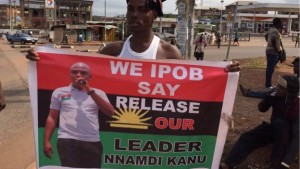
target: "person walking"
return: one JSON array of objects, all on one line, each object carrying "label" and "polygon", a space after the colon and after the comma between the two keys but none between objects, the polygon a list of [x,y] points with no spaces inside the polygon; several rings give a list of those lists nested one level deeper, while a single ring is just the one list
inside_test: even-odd
[{"label": "person walking", "polygon": [[239,47],[239,40],[238,42],[239,38],[238,30],[235,30],[234,35],[234,39],[233,46],[236,42]]},{"label": "person walking", "polygon": [[102,150],[102,144],[100,140],[98,116],[99,116],[99,110],[108,116],[112,116],[114,113],[114,108],[110,103],[104,91],[90,87],[89,82],[91,75],[90,67],[84,63],[79,62],[71,65],[70,72],[71,84],[68,86],[57,88],[52,94],[49,113],[45,124],[44,141],[44,153],[48,158],[52,157],[53,150],[50,141],[59,119],[57,146],[59,157],[61,162],[61,166],[79,168],[101,168]]},{"label": "person walking", "polygon": [[83,37],[82,33],[80,33],[78,39],[80,47],[81,46],[83,42]]},{"label": "person walking", "polygon": [[295,49],[296,48],[298,43],[298,48],[300,48],[300,41],[299,43],[300,39],[300,33],[297,33],[295,45]]},{"label": "person walking", "polygon": [[266,88],[274,88],[274,86],[272,86],[272,77],[276,64],[277,66],[279,54],[281,54],[282,50],[282,46],[281,37],[279,30],[281,27],[281,20],[278,18],[274,18],[273,21],[273,27],[270,28],[267,34],[266,38],[267,42],[266,53],[267,64],[266,68],[265,85]]},{"label": "person walking", "polygon": [[206,39],[204,34],[200,34],[200,35],[196,40],[196,44],[194,54],[194,58],[195,56],[197,60],[203,60],[204,56],[204,51],[206,44]]},{"label": "person walking", "polygon": [[221,43],[222,39],[221,38],[221,34],[219,33],[218,32],[216,36],[217,40],[216,38],[217,47],[220,48]]}]

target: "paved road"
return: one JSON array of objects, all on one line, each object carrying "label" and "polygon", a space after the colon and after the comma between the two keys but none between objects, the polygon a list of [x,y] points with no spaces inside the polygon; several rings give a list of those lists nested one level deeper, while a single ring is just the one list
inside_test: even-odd
[{"label": "paved road", "polygon": [[22,54],[18,51],[9,47],[7,44],[3,44],[4,40],[0,40],[0,75],[5,97],[7,101],[7,106],[0,114],[0,163],[1,169],[23,169],[25,168],[35,161],[33,137],[33,130],[32,115],[30,107],[29,95],[27,81],[27,61]]},{"label": "paved road", "polygon": [[[250,58],[254,57],[265,56],[266,41],[265,41],[264,37],[257,36],[259,37],[251,37],[251,41],[240,41],[240,46],[231,46],[230,49],[229,55],[229,59],[235,59]],[[228,40],[227,42],[223,42],[221,47],[218,50],[217,46],[207,46],[205,50],[205,55],[204,59],[206,60],[210,60],[214,61],[219,60],[224,60],[226,57],[228,46]],[[283,39],[283,43],[287,53],[287,56],[299,56],[300,50],[300,48],[295,48],[294,44],[296,43],[291,41],[291,37],[284,37]],[[99,46],[74,46],[79,50],[86,49],[97,50]]]},{"label": "paved road", "polygon": [[[28,61],[24,57],[25,54],[20,52],[22,49],[12,49],[4,40],[0,40],[0,75],[2,84],[4,89],[4,93],[7,100],[7,107],[4,111],[0,112],[0,163],[1,169],[35,169],[35,162],[32,117],[30,105],[27,78],[28,74],[27,71],[28,67],[27,65]],[[264,56],[265,44],[263,37],[253,37],[250,42],[245,41],[241,41],[239,46],[232,46],[229,57],[231,59],[251,58],[252,57]],[[219,49],[215,46],[207,46],[205,53],[205,60],[222,60],[225,58],[227,50],[227,46],[223,46]],[[283,41],[288,56],[299,56],[299,48],[295,48],[294,45],[290,38],[284,38]],[[97,46],[88,45],[90,46],[76,46],[76,49],[80,50],[85,49],[98,50]]]},{"label": "paved road", "polygon": [[[262,56],[265,56],[265,52],[266,44],[264,37],[253,37],[252,36],[251,41],[240,41],[240,46],[231,46],[230,49],[229,55],[229,59],[235,59],[250,58]],[[226,58],[227,51],[228,47],[228,45],[227,46],[221,46],[219,50],[216,46],[208,46],[205,51],[205,55],[204,59],[207,60],[222,60]],[[300,53],[300,48],[295,48],[294,44],[296,43],[291,41],[291,37],[287,37],[289,38],[283,38],[283,44],[288,56],[300,56],[299,51]],[[229,42],[225,42],[222,44],[226,43],[229,44],[227,43]]]}]

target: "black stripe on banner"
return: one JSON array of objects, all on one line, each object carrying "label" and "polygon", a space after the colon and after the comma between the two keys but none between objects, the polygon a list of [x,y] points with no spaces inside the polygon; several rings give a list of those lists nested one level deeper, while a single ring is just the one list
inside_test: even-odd
[{"label": "black stripe on banner", "polygon": [[[149,98],[143,97],[145,98],[131,96],[107,95],[111,103],[115,108],[116,114],[112,117],[106,117],[101,111],[99,116],[100,130],[102,131],[117,132],[149,134],[176,135],[217,135],[222,106],[222,102],[198,102],[185,100],[165,99]],[[38,90],[38,127],[44,127],[49,112],[49,108],[52,92],[52,90]]]}]

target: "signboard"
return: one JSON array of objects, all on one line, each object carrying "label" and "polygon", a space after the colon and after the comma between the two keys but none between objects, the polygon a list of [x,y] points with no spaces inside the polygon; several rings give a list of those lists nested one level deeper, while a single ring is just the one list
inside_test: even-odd
[{"label": "signboard", "polygon": [[46,18],[47,22],[54,22],[55,15],[54,12],[55,12],[54,9],[47,9],[45,10],[46,12]]},{"label": "signboard", "polygon": [[66,24],[66,29],[87,29],[87,25],[74,25]]},{"label": "signboard", "polygon": [[55,4],[54,0],[45,0],[45,7],[49,9],[49,8],[54,9],[55,8]]},{"label": "signboard", "polygon": [[[138,169],[142,168],[149,169],[213,169],[218,168],[225,142],[228,129],[226,118],[231,115],[238,81],[238,73],[228,73],[223,70],[229,62],[211,62],[205,61],[201,62],[189,60],[164,60],[160,61],[152,60],[133,60],[86,53],[74,52],[44,47],[40,47],[36,49],[41,59],[39,62],[30,62],[29,69],[29,87],[34,120],[37,163],[39,169],[67,169],[61,161],[61,152],[57,148],[58,139],[68,139],[57,132],[62,130],[58,124],[53,132],[51,139],[52,151],[51,158],[47,157],[43,151],[50,146],[44,144],[46,139],[45,130],[48,122],[50,102],[56,102],[57,89],[66,88],[63,86],[70,86],[71,80],[70,76],[71,72],[70,67],[75,63],[82,62],[90,67],[92,77],[89,81],[89,85],[96,90],[100,89],[106,94],[110,103],[114,108],[114,115],[110,118],[99,111],[100,137],[103,147],[101,168],[120,169]],[[59,96],[61,104],[60,119],[73,119],[67,129],[81,130],[82,125],[93,125],[88,123],[82,124],[80,120],[89,114],[85,113],[80,116],[82,109],[86,106],[85,102],[75,99],[76,95],[71,93],[63,93]],[[69,109],[70,104],[74,104],[76,111],[70,111],[67,117],[63,112]],[[83,92],[78,99],[88,98],[92,97]],[[83,139],[89,132],[78,138]],[[85,160],[80,158],[80,162]]]}]

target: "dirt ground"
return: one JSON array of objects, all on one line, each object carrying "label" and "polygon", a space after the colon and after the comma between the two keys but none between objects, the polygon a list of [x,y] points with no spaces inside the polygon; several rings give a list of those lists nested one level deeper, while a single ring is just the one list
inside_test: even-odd
[{"label": "dirt ground", "polygon": [[[258,112],[257,105],[261,99],[254,98],[244,97],[241,92],[239,88],[238,89],[234,107],[233,111],[234,129],[230,128],[228,134],[222,158],[225,158],[228,153],[231,149],[233,145],[237,140],[239,138],[240,134],[253,128],[260,124],[263,121],[269,121],[270,116],[271,112],[269,111],[264,113]],[[266,64],[265,57],[260,57],[253,59],[243,59],[239,60],[241,65],[241,69],[239,81],[239,84],[243,84],[246,88],[250,88],[256,90],[264,90],[265,70]],[[242,169],[266,169],[268,165],[272,145],[256,150],[237,168]],[[287,61],[283,63],[278,63],[275,71],[273,75],[273,84],[275,86],[278,75],[291,74],[293,71],[291,63],[295,57],[291,56],[287,57]],[[297,156],[292,164],[291,169],[299,169],[299,156]]]}]

